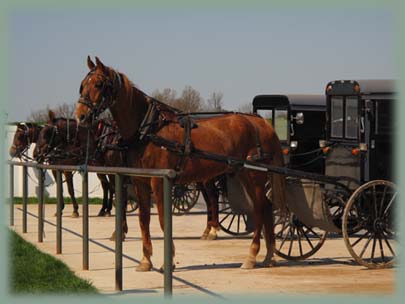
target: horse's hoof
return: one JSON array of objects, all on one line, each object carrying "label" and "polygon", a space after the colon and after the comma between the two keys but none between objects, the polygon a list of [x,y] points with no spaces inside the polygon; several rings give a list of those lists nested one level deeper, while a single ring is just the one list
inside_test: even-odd
[{"label": "horse's hoof", "polygon": [[[57,212],[55,212],[54,216],[57,217]],[[61,213],[61,217],[63,214],[64,213]]]},{"label": "horse's hoof", "polygon": [[256,262],[252,260],[249,259],[247,260],[241,265],[241,269],[251,269],[255,268],[256,264]]},{"label": "horse's hoof", "polygon": [[148,263],[144,262],[146,263],[141,263],[136,267],[136,271],[139,272],[146,272],[151,270],[152,266],[152,264]]},{"label": "horse's hoof", "polygon": [[[163,265],[159,268],[159,272],[163,273],[164,271],[164,265]],[[173,261],[172,268],[172,273],[174,271],[176,266],[175,265]]]},{"label": "horse's hoof", "polygon": [[274,259],[270,258],[268,258],[266,257],[261,264],[261,266],[266,267],[273,267],[277,266],[276,263],[276,261]]},{"label": "horse's hoof", "polygon": [[104,210],[100,210],[97,216],[101,217],[106,215],[104,214],[106,214]]},{"label": "horse's hoof", "polygon": [[[111,241],[115,241],[116,239],[116,234],[114,231],[113,233],[109,239]],[[126,235],[124,232],[122,235],[122,241],[125,241],[126,237]]]},{"label": "horse's hoof", "polygon": [[104,215],[104,216],[111,217],[111,212],[110,211],[106,211]]},{"label": "horse's hoof", "polygon": [[200,239],[203,240],[207,240],[208,234],[203,234]]},{"label": "horse's hoof", "polygon": [[78,211],[74,211],[71,216],[73,218],[78,218],[79,216],[79,215]]},{"label": "horse's hoof", "polygon": [[215,240],[217,239],[217,235],[216,232],[214,233],[213,234],[211,230],[206,239],[209,240]]}]

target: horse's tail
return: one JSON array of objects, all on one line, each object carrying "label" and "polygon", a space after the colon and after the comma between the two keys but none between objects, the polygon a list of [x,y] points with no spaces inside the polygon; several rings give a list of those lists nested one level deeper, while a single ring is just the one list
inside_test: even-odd
[{"label": "horse's tail", "polygon": [[[271,200],[274,208],[280,210],[281,214],[285,212],[287,207],[285,188],[285,175],[279,174],[273,172],[269,174],[270,182],[271,180],[272,192],[272,196]],[[284,167],[284,159],[281,144],[276,133],[273,130],[273,134],[270,138],[266,138],[269,142],[272,151],[270,161],[269,160],[270,165],[278,167]]]}]

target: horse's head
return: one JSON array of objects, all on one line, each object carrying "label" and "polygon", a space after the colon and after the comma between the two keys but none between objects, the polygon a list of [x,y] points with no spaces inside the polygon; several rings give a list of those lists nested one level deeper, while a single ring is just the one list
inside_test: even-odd
[{"label": "horse's head", "polygon": [[48,112],[49,118],[47,124],[44,126],[39,134],[33,156],[39,162],[43,161],[59,153],[63,153],[67,146],[67,145],[72,144],[77,141],[77,125],[75,119],[56,118],[54,113],[51,111]]},{"label": "horse's head", "polygon": [[23,153],[28,149],[30,145],[33,141],[33,137],[32,139],[33,134],[32,130],[33,126],[31,123],[19,123],[18,122],[16,131],[14,135],[13,142],[9,150],[9,153],[11,157],[17,157],[21,158]]},{"label": "horse's head", "polygon": [[93,63],[88,55],[87,64],[90,70],[86,77],[82,80],[79,92],[80,96],[77,106],[75,115],[78,122],[83,125],[87,125],[97,120],[99,115],[112,105],[117,97],[118,92],[122,85],[122,80],[121,75],[112,69],[105,66],[96,56],[96,64]]}]

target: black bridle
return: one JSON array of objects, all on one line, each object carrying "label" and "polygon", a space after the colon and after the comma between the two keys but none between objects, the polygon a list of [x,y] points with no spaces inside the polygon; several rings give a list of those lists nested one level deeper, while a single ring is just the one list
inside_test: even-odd
[{"label": "black bridle", "polygon": [[[114,77],[112,80],[110,77],[103,75],[103,79],[99,81],[100,83],[98,86],[96,83],[96,88],[100,90],[102,98],[100,102],[96,103],[91,102],[88,97],[82,95],[83,85],[81,85],[79,90],[80,96],[78,103],[86,105],[90,110],[86,115],[81,121],[88,121],[90,117],[92,123],[98,120],[100,115],[106,110],[115,104],[119,91],[122,86],[122,79],[121,74],[112,69]],[[95,73],[96,69],[92,69],[85,77],[84,81],[89,81],[91,76]]]},{"label": "black bridle", "polygon": [[[17,131],[21,129],[23,137],[27,142],[27,144],[21,149],[23,150],[19,150],[20,146],[18,146],[13,143],[11,146],[12,148],[16,149],[16,156],[25,160],[32,160],[32,159],[27,153],[32,143],[35,142],[35,138],[30,138],[35,136],[35,130],[37,127],[39,132],[41,130],[43,126],[35,125],[32,124],[28,125],[25,123],[20,123],[17,127]],[[31,128],[32,130],[32,134],[30,134]]]}]

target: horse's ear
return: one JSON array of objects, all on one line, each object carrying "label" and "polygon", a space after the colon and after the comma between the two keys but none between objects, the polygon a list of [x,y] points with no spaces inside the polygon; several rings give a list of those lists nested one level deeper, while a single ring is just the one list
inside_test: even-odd
[{"label": "horse's ear", "polygon": [[105,65],[102,63],[100,59],[96,56],[95,58],[96,60],[96,64],[97,68],[99,68],[104,72],[106,69]]},{"label": "horse's ear", "polygon": [[49,110],[48,113],[49,118],[49,122],[54,122],[56,120],[55,113],[51,110]]},{"label": "horse's ear", "polygon": [[94,63],[91,59],[89,55],[87,58],[87,64],[90,70],[93,70],[95,68],[95,64]]}]

